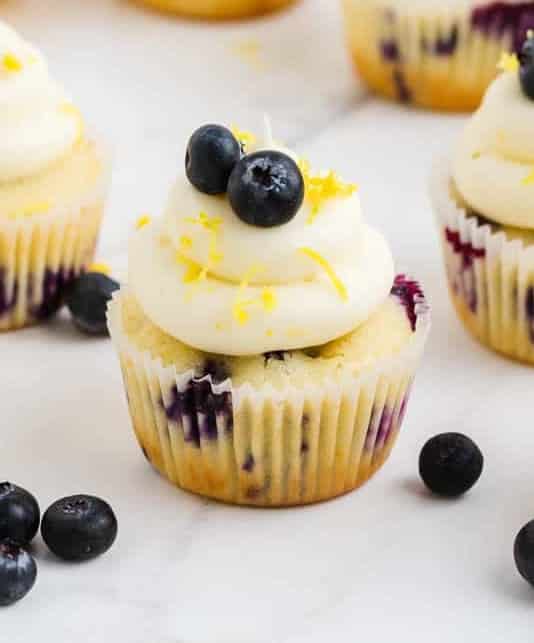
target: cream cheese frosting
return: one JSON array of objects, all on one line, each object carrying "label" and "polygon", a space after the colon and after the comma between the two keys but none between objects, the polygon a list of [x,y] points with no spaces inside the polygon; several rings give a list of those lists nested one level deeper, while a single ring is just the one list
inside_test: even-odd
[{"label": "cream cheese frosting", "polygon": [[267,229],[250,226],[240,220],[233,211],[226,196],[208,196],[197,191],[182,173],[173,187],[164,216],[138,229],[132,236],[129,249],[129,285],[148,318],[168,334],[193,347],[208,352],[237,356],[254,355],[277,350],[293,350],[327,343],[352,331],[365,321],[389,295],[394,275],[393,260],[388,245],[382,236],[363,222],[358,194],[350,189],[324,200],[318,210],[308,197],[293,220],[284,225]]},{"label": "cream cheese frosting", "polygon": [[455,152],[453,163],[453,177],[455,185],[468,206],[485,217],[503,225],[534,229],[534,103],[522,93],[518,73],[510,71],[499,76],[490,87],[479,110],[470,120]]},{"label": "cream cheese frosting", "polygon": [[36,174],[61,157],[74,145],[81,133],[81,119],[64,92],[49,76],[47,65],[41,53],[25,41],[11,28],[0,20],[0,182],[10,182]]}]

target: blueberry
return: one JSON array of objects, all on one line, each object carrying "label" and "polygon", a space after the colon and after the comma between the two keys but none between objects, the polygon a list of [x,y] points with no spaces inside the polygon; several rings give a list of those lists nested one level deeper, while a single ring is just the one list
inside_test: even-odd
[{"label": "blueberry", "polygon": [[32,540],[37,532],[40,522],[40,509],[35,497],[25,490],[8,482],[2,482],[0,485],[0,540],[9,539],[22,545],[29,544]]},{"label": "blueberry", "polygon": [[106,316],[107,306],[114,292],[119,288],[119,283],[102,273],[91,272],[82,275],[76,279],[68,290],[66,296],[66,303],[70,311],[75,326],[84,333],[92,335],[108,335]]},{"label": "blueberry", "polygon": [[515,539],[514,548],[514,556],[516,567],[523,578],[529,583],[534,586],[534,520],[525,525],[520,531]]},{"label": "blueberry", "polygon": [[31,590],[35,582],[37,574],[37,569],[36,564],[32,556],[18,544],[8,540],[0,542],[0,606],[9,606],[21,599]]},{"label": "blueberry", "polygon": [[520,64],[519,76],[523,92],[530,99],[534,100],[534,39],[528,38],[523,45],[519,56]]},{"label": "blueberry", "polygon": [[106,552],[112,545],[116,538],[118,526],[116,518],[112,509],[104,500],[88,495],[77,495],[59,499],[49,507],[43,517],[41,532],[43,539],[52,552],[62,559],[73,561],[82,561],[94,558]]},{"label": "blueberry", "polygon": [[287,223],[296,215],[304,199],[304,182],[302,174],[295,162],[286,154],[276,151],[262,151],[244,157],[234,168],[228,186],[228,194],[231,205],[238,217],[247,224],[262,227],[273,227]]},{"label": "blueberry", "polygon": [[185,163],[187,176],[190,182],[201,192],[211,195],[222,194],[226,192],[230,175],[236,164],[241,159],[241,146],[231,131],[220,125],[205,125],[194,132],[188,144]]},{"label": "blueberry", "polygon": [[483,469],[483,455],[477,446],[470,438],[458,433],[444,433],[431,438],[422,449],[419,460],[419,470],[421,477],[429,490],[438,495],[449,497],[456,497],[465,493],[478,481]]}]

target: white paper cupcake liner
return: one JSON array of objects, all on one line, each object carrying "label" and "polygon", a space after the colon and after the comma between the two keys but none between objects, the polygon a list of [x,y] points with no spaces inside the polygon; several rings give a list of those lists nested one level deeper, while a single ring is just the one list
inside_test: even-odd
[{"label": "white paper cupcake liner", "polygon": [[395,4],[379,0],[343,0],[349,44],[356,65],[360,74],[370,87],[379,93],[402,102],[438,109],[455,110],[473,110],[478,106],[486,89],[496,74],[496,66],[502,52],[519,48],[529,28],[534,28],[534,14],[531,3],[495,2],[488,0],[479,2],[447,3],[416,8],[406,5],[396,11]]},{"label": "white paper cupcake liner", "polygon": [[394,444],[404,417],[413,380],[429,330],[431,312],[418,288],[413,297],[412,319],[414,332],[399,355],[376,364],[360,377],[347,377],[344,381],[299,389],[290,387],[282,391],[268,387],[258,390],[248,385],[234,387],[230,379],[218,384],[210,375],[198,379],[193,372],[181,373],[145,352],[140,351],[124,331],[122,319],[122,299],[128,291],[118,292],[110,304],[108,316],[111,335],[120,359],[133,426],[142,449],[149,461],[169,480],[183,489],[230,503],[275,507],[307,504],[329,499],[347,492],[362,484],[385,462]]},{"label": "white paper cupcake liner", "polygon": [[451,296],[458,314],[470,332],[483,344],[507,356],[522,362],[534,364],[534,246],[525,246],[520,240],[508,240],[504,233],[493,231],[489,224],[482,224],[457,203],[451,191],[450,159],[442,159],[434,166],[431,183],[431,194],[437,219]]},{"label": "white paper cupcake liner", "polygon": [[93,259],[111,176],[111,163],[106,150],[99,144],[98,152],[102,165],[101,175],[96,185],[82,195],[77,203],[62,206],[44,214],[15,219],[0,219],[0,331],[12,330],[43,321],[55,313],[61,305],[64,290],[72,280],[84,270]]}]

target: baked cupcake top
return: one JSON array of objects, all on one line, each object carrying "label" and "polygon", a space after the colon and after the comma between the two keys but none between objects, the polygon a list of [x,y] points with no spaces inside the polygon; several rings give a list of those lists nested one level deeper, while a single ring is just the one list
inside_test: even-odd
[{"label": "baked cupcake top", "polygon": [[480,108],[470,120],[455,151],[453,166],[453,178],[456,187],[470,208],[489,219],[506,226],[534,229],[534,41],[528,39],[519,60],[515,55],[503,55],[502,65],[503,72],[491,85]]},{"label": "baked cupcake top", "polygon": [[186,170],[176,180],[164,216],[153,222],[143,218],[129,245],[129,285],[148,318],[168,334],[193,347],[207,352],[238,356],[308,347],[325,343],[349,333],[365,321],[390,293],[394,275],[392,255],[383,237],[363,222],[356,186],[344,182],[333,172],[314,173],[306,162],[268,140],[256,144],[253,136],[217,126],[205,126],[193,134],[187,151]]},{"label": "baked cupcake top", "polygon": [[80,137],[82,132],[81,117],[61,88],[50,78],[46,62],[40,52],[21,38],[12,28],[0,21],[0,184],[18,181],[41,172],[68,152]]}]

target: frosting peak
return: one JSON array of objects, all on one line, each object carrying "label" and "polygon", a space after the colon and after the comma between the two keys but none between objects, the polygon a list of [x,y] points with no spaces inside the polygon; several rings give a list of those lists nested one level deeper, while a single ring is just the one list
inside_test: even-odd
[{"label": "frosting peak", "polygon": [[313,177],[321,198],[310,194],[311,181],[307,180],[305,198],[295,217],[285,224],[268,228],[255,227],[241,221],[232,208],[227,195],[210,196],[195,189],[182,172],[173,187],[163,218],[137,229],[130,243],[129,280],[135,296],[150,319],[169,334],[194,347],[209,352],[231,355],[253,355],[271,351],[303,348],[326,343],[351,331],[364,322],[389,293],[393,280],[393,261],[388,247],[382,236],[363,223],[359,198],[354,186],[344,183],[333,173],[313,174],[306,164],[308,177]]},{"label": "frosting peak", "polygon": [[471,208],[487,218],[504,225],[534,229],[534,181],[530,181],[534,167],[534,103],[522,92],[516,64],[505,58],[504,71],[491,85],[480,108],[468,123],[454,156],[453,175],[455,185],[463,198]]},{"label": "frosting peak", "polygon": [[40,171],[67,152],[81,134],[81,120],[77,111],[72,106],[64,93],[49,77],[47,65],[42,55],[8,26],[0,21],[0,182],[6,182],[25,178]]}]

